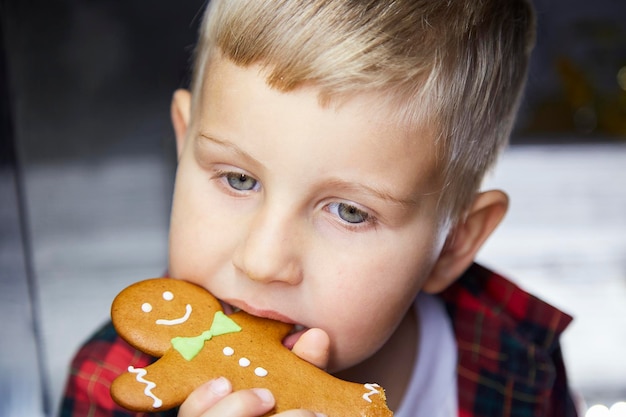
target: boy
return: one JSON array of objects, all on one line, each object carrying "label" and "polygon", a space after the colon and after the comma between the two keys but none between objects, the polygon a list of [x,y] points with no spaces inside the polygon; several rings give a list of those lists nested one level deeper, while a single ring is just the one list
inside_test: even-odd
[{"label": "boy", "polygon": [[[504,216],[508,203],[506,195],[496,190],[479,192],[480,182],[509,136],[534,39],[532,7],[523,0],[403,0],[390,1],[318,0],[214,0],[207,9],[196,54],[192,92],[176,91],[171,112],[179,157],[170,229],[169,275],[202,285],[223,301],[227,312],[234,308],[299,325],[300,330],[282,341],[299,356],[343,378],[358,381],[376,381],[387,389],[388,403],[398,416],[576,416],[568,390],[557,338],[571,319],[473,262],[476,253]],[[108,384],[129,365],[144,366],[152,360],[122,343],[108,325],[75,358],[62,415],[120,416],[133,414],[118,409],[108,397]],[[232,391],[229,382],[221,377],[198,388],[179,409],[179,416],[259,416],[273,409],[273,394],[265,390]],[[317,410],[294,410],[288,415],[311,415]]]}]

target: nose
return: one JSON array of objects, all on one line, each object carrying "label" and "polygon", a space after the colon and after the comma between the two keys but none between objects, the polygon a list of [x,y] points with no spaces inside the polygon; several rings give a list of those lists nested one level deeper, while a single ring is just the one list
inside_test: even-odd
[{"label": "nose", "polygon": [[269,208],[255,213],[248,221],[247,229],[233,256],[233,262],[234,266],[252,280],[265,283],[276,282],[281,282],[293,285],[300,283],[302,279],[302,261],[301,256],[303,244],[297,223],[293,216]]}]

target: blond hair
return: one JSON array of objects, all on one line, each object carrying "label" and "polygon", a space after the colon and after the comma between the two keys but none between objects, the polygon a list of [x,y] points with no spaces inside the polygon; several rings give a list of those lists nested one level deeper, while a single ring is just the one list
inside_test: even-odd
[{"label": "blond hair", "polygon": [[267,70],[267,83],[280,91],[290,91],[305,85],[313,85],[319,89],[322,102],[367,91],[380,91],[395,107],[400,123],[406,123],[409,128],[428,125],[438,132],[437,146],[442,178],[441,204],[446,215],[459,216],[471,202],[484,176],[508,141],[524,84],[530,53],[534,43],[534,17],[531,5],[523,0],[212,0],[206,11],[196,52],[192,89],[196,102],[212,54],[217,51],[240,66],[258,64]]}]

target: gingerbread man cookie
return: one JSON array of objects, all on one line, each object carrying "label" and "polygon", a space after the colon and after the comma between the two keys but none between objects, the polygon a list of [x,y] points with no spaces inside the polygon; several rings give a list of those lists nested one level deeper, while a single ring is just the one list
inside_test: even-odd
[{"label": "gingerbread man cookie", "polygon": [[291,330],[291,325],[250,315],[242,311],[228,316],[224,314],[218,300],[203,288],[181,280],[166,278],[156,278],[135,283],[120,292],[113,302],[111,310],[112,321],[119,335],[135,348],[160,359],[145,368],[128,367],[128,371],[116,378],[111,387],[111,395],[118,404],[133,411],[155,412],[172,408],[181,404],[194,389],[205,382],[220,376],[228,378],[236,390],[258,387],[269,388],[276,398],[275,413],[290,409],[308,409],[331,416],[393,416],[386,404],[384,390],[376,384],[359,384],[341,380],[299,358],[282,345],[282,340]]}]

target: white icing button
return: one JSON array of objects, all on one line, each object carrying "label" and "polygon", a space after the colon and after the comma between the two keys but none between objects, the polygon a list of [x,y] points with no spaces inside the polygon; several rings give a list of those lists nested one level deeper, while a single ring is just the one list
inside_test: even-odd
[{"label": "white icing button", "polygon": [[234,354],[234,350],[233,348],[226,346],[228,347],[224,347],[223,352],[224,355],[227,356],[232,356]]},{"label": "white icing button", "polygon": [[254,372],[255,372],[256,375],[260,377],[264,377],[268,375],[268,371],[265,369],[261,367],[257,367]]},{"label": "white icing button", "polygon": [[246,367],[250,365],[250,360],[244,357],[244,358],[239,359],[239,365],[242,367]]},{"label": "white icing button", "polygon": [[174,298],[173,293],[169,291],[165,291],[162,295],[164,300],[169,301],[170,301]]},{"label": "white icing button", "polygon": [[152,308],[151,304],[146,302],[147,303],[142,304],[141,308],[144,312],[148,313],[152,311]]}]

